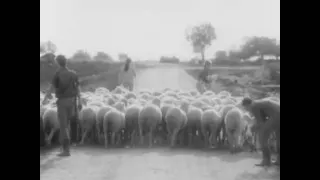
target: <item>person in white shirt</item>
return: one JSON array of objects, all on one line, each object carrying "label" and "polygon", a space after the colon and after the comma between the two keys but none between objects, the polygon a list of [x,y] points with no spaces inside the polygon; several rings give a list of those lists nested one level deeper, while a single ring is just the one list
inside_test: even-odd
[{"label": "person in white shirt", "polygon": [[131,63],[131,59],[129,58],[127,58],[124,68],[120,71],[118,79],[119,84],[131,91],[133,91],[134,85],[134,79],[135,81],[136,74],[135,70],[132,68]]}]

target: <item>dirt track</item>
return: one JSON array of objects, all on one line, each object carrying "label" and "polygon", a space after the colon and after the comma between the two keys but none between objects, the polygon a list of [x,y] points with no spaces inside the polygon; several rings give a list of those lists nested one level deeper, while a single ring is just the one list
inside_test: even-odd
[{"label": "dirt track", "polygon": [[[72,149],[72,157],[62,158],[56,156],[58,150],[52,151],[46,154],[40,153],[40,179],[43,180],[139,180],[147,179],[152,180],[188,180],[204,180],[208,179],[225,180],[273,180],[280,179],[280,171],[274,167],[266,169],[255,167],[254,164],[260,161],[261,155],[257,154],[243,153],[232,155],[225,151],[210,150],[212,151],[172,149],[167,148],[157,149],[110,149],[77,147]],[[138,74],[136,84],[136,88],[161,89],[168,87],[173,88],[187,89],[194,88],[195,80],[182,70],[177,67],[166,68],[166,66],[156,68],[148,69]]]}]

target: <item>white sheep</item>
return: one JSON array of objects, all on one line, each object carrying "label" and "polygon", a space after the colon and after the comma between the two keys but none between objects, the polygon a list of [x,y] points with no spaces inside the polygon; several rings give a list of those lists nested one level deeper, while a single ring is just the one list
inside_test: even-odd
[{"label": "white sheep", "polygon": [[104,106],[102,107],[97,111],[96,118],[96,126],[99,142],[102,143],[103,129],[103,122],[105,114],[113,108],[114,107],[108,106]]},{"label": "white sheep", "polygon": [[156,106],[158,105],[150,104],[146,104],[141,110],[139,114],[139,125],[140,143],[143,144],[144,144],[144,138],[143,134],[145,133],[149,133],[149,147],[152,147],[153,141],[153,133],[156,129],[159,124],[161,123],[162,119],[162,115],[160,107]]},{"label": "white sheep", "polygon": [[133,104],[128,107],[125,113],[125,126],[126,132],[130,137],[131,141],[131,145],[133,148],[135,140],[134,141],[137,136],[137,135],[139,132],[139,115],[142,108],[142,106],[137,104]]},{"label": "white sheep", "polygon": [[211,144],[217,145],[217,143],[216,141],[219,134],[219,129],[221,128],[222,124],[222,119],[220,113],[219,113],[214,109],[209,109],[205,111],[204,111],[202,115],[201,122],[201,127],[202,133],[204,137],[204,141],[205,147],[210,147],[213,145]]},{"label": "white sheep", "polygon": [[202,109],[196,107],[190,106],[189,106],[187,114],[187,122],[186,127],[188,134],[188,145],[191,146],[194,140],[194,136],[198,136],[201,131],[201,121],[203,112]]},{"label": "white sheep", "polygon": [[225,117],[225,123],[226,131],[230,148],[230,152],[233,153],[238,149],[242,147],[244,141],[243,139],[244,137],[243,136],[247,128],[247,121],[244,120],[243,116],[243,112],[238,108],[234,108],[229,111],[228,112]]},{"label": "white sheep", "polygon": [[172,107],[174,108],[170,108],[167,113],[165,118],[167,127],[168,135],[168,139],[170,139],[171,143],[170,142],[172,148],[173,146],[174,148],[176,141],[179,130],[183,128],[186,124],[187,122],[187,118],[186,114],[183,110],[178,107]]},{"label": "white sheep", "polygon": [[44,112],[42,118],[43,122],[43,126],[45,130],[48,129],[50,129],[49,135],[45,134],[46,138],[45,137],[47,145],[50,146],[51,144],[52,139],[54,135],[60,128],[60,122],[59,124],[57,109],[55,108],[47,108]]},{"label": "white sheep", "polygon": [[[108,132],[112,133],[111,134],[111,143],[112,145],[119,144],[119,143],[121,139],[121,131],[125,126],[125,117],[124,113],[114,108],[113,108],[107,112],[104,117],[103,124],[104,136],[105,144],[105,148],[108,148]],[[117,134],[117,143],[115,143],[116,136]]]},{"label": "white sheep", "polygon": [[82,137],[80,143],[80,144],[84,144],[85,139],[87,138],[87,134],[90,132],[94,132],[94,131],[96,127],[96,114],[98,110],[98,107],[92,106],[88,106],[83,108],[82,108],[80,112],[79,113],[79,122],[82,132]]}]

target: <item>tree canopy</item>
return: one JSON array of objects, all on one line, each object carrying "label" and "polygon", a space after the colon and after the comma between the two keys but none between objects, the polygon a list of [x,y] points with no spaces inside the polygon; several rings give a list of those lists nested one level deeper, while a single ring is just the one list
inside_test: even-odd
[{"label": "tree canopy", "polygon": [[201,53],[202,60],[205,60],[205,52],[206,48],[210,46],[213,40],[214,40],[218,37],[216,37],[215,28],[209,23],[205,23],[200,25],[192,27],[190,32],[188,32],[186,33],[186,37],[187,41],[191,42],[193,49],[194,52],[197,53]]},{"label": "tree canopy", "polygon": [[113,60],[111,56],[104,52],[97,52],[97,53],[93,58],[94,61],[99,61],[108,62],[112,62]]},{"label": "tree canopy", "polygon": [[80,62],[87,61],[91,61],[92,59],[90,55],[90,54],[83,50],[79,50],[75,52],[71,59],[74,61],[82,61]]},{"label": "tree canopy", "polygon": [[264,37],[252,36],[254,37],[250,37],[242,46],[239,54],[241,59],[248,59],[254,56],[260,56],[261,60],[264,60],[264,56],[269,55],[269,56],[273,56],[277,58],[280,57],[280,44],[277,44],[277,43],[276,39],[268,38],[269,37]]},{"label": "tree canopy", "polygon": [[40,42],[40,54],[45,53],[53,53],[53,54],[57,51],[57,47],[54,43],[50,41],[45,41],[47,42]]}]

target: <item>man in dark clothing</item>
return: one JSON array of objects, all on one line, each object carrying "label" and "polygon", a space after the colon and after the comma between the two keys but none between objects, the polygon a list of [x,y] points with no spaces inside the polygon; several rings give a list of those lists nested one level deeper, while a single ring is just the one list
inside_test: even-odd
[{"label": "man in dark clothing", "polygon": [[271,100],[266,98],[258,100],[252,100],[249,98],[244,98],[242,101],[242,106],[254,116],[256,121],[254,125],[256,128],[258,134],[259,140],[262,150],[263,155],[263,159],[261,163],[256,166],[269,166],[271,163],[271,156],[270,151],[268,145],[268,140],[271,134],[271,133],[275,132],[277,145],[277,149],[278,153],[277,160],[274,164],[276,165],[280,165],[280,103]]},{"label": "man in dark clothing", "polygon": [[204,67],[203,71],[201,72],[198,78],[198,80],[203,82],[207,84],[210,83],[209,78],[208,80],[209,72],[211,64],[209,61],[206,61]]},{"label": "man in dark clothing", "polygon": [[57,109],[58,117],[60,125],[60,141],[63,151],[57,156],[70,156],[70,133],[69,135],[70,118],[74,115],[76,108],[77,110],[76,103],[77,97],[80,102],[80,91],[78,77],[74,71],[70,70],[66,67],[67,60],[64,56],[60,55],[56,57],[56,61],[59,66],[59,68],[53,77],[52,84],[49,90],[47,92],[43,102],[45,102],[50,95],[51,97],[51,93],[55,91],[56,96],[57,100]]},{"label": "man in dark clothing", "polygon": [[211,64],[210,61],[206,61],[204,67],[203,71],[199,74],[198,79],[198,83],[200,83],[200,84],[205,86],[206,88],[206,90],[209,86],[211,82],[208,77],[209,76],[209,72]]}]

